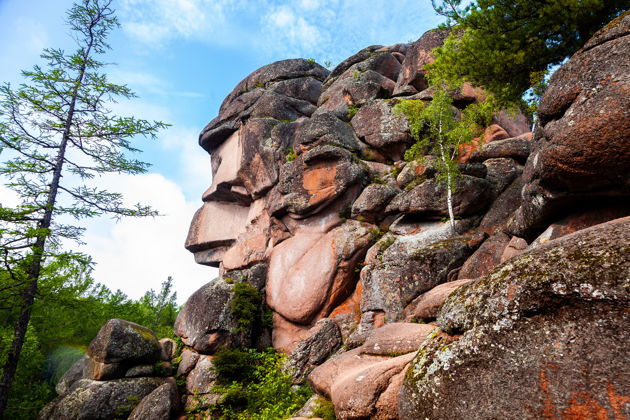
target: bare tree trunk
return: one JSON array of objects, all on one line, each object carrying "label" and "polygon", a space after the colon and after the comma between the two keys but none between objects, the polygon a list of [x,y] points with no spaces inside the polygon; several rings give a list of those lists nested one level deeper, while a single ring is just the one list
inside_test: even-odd
[{"label": "bare tree trunk", "polygon": [[453,208],[453,201],[452,175],[447,164],[447,158],[445,153],[444,146],[440,144],[440,148],[441,158],[444,164],[447,169],[446,173],[447,179],[446,185],[447,191],[447,205],[449,214],[449,218],[451,230],[451,234],[455,235],[455,220]]}]

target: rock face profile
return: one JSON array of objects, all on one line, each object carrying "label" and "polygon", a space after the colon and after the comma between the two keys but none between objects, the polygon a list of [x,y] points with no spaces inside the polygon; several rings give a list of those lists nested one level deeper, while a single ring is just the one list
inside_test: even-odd
[{"label": "rock face profile", "polygon": [[[540,119],[532,134],[527,117],[499,111],[479,139],[460,148],[459,172],[454,198],[455,229],[449,225],[445,186],[438,181],[435,155],[411,163],[401,159],[413,142],[406,118],[394,108],[402,100],[430,101],[432,94],[424,75],[424,65],[432,61],[431,50],[443,43],[447,33],[431,30],[414,43],[366,47],[330,71],[308,59],[283,60],[261,68],[240,82],[224,101],[217,116],[202,131],[198,143],[211,157],[212,183],[202,196],[185,244],[197,263],[218,267],[220,275],[192,294],[176,319],[175,331],[183,343],[176,374],[182,394],[180,399],[172,381],[151,371],[152,364],[175,355],[144,329],[121,320],[110,320],[92,344],[87,357],[77,362],[58,386],[60,397],[42,412],[41,418],[60,418],[69,413],[100,413],[101,391],[117,401],[132,392],[143,397],[129,418],[168,418],[181,407],[203,410],[221,398],[212,391],[217,379],[212,355],[223,347],[272,347],[288,356],[285,368],[297,382],[307,381],[316,393],[332,402],[338,419],[626,419],[630,414],[630,362],[628,352],[630,268],[630,14],[603,29],[554,74],[540,105]],[[458,111],[485,98],[483,90],[466,85],[452,98]],[[295,417],[310,411],[305,406]]]}]

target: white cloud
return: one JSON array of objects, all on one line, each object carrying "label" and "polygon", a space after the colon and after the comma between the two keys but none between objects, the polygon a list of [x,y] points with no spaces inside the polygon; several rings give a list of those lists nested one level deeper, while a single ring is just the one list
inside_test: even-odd
[{"label": "white cloud", "polygon": [[165,149],[177,153],[178,166],[180,173],[180,177],[179,184],[187,197],[197,200],[201,203],[201,194],[211,185],[211,168],[210,157],[198,144],[197,140],[199,130],[191,128],[178,127],[174,127],[166,131],[164,135],[160,136],[160,141]]},{"label": "white cloud", "polygon": [[436,26],[440,20],[435,14],[428,0],[398,0],[394,7],[389,0],[288,0],[280,3],[269,0],[124,0],[121,15],[124,29],[133,37],[151,46],[162,45],[176,39],[188,39],[202,41],[211,45],[229,46],[257,52],[269,59],[278,59],[296,57],[313,57],[320,61],[328,60],[338,62],[357,51],[357,47],[361,48],[373,44],[390,44],[417,39],[423,32]]},{"label": "white cloud", "polygon": [[82,250],[93,257],[97,264],[94,273],[95,279],[113,290],[120,289],[133,298],[137,298],[151,288],[159,290],[161,284],[171,274],[174,278],[174,286],[178,293],[178,298],[181,304],[196,290],[216,275],[216,269],[200,266],[194,263],[193,257],[183,246],[190,222],[195,211],[199,207],[198,203],[187,201],[181,190],[176,184],[159,174],[152,173],[141,175],[125,175],[105,177],[99,182],[101,186],[124,194],[127,206],[138,202],[150,205],[159,210],[162,215],[154,218],[126,219],[117,222],[104,218],[94,219],[88,222]]}]

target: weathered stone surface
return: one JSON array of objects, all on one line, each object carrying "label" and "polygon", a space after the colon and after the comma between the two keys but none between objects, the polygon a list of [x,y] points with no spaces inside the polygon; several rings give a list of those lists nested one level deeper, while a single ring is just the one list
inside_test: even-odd
[{"label": "weathered stone surface", "polygon": [[482,148],[473,152],[469,160],[471,162],[482,162],[488,159],[501,158],[512,158],[520,162],[525,162],[531,152],[532,146],[532,142],[528,133],[517,137],[493,141],[484,145]]},{"label": "weathered stone surface", "polygon": [[404,310],[405,321],[428,319],[432,319],[436,317],[443,304],[450,294],[459,287],[472,281],[471,279],[463,279],[459,280],[451,281],[439,285],[422,294],[412,301]]},{"label": "weathered stone surface", "polygon": [[399,187],[404,189],[413,182],[415,185],[429,178],[433,178],[437,171],[435,167],[436,162],[436,158],[432,156],[426,156],[421,163],[415,160],[407,163],[402,169],[396,178],[396,182]]},{"label": "weathered stone surface", "polygon": [[173,339],[167,338],[161,338],[159,342],[161,350],[161,360],[165,361],[169,361],[175,357],[177,350],[177,343]]},{"label": "weathered stone surface", "polygon": [[352,115],[348,112],[350,106],[361,106],[374,99],[381,98],[388,98],[392,94],[401,64],[389,51],[376,52],[365,60],[352,65],[338,77],[330,82],[322,93],[318,102],[319,108],[314,113],[331,112],[344,120],[349,121]]},{"label": "weathered stone surface", "polygon": [[406,365],[399,373],[391,377],[389,381],[389,384],[384,392],[379,396],[375,406],[376,411],[373,417],[376,420],[398,420],[398,409],[400,389],[403,383],[407,368]]},{"label": "weathered stone surface", "polygon": [[628,323],[628,286],[630,279],[630,218],[626,217],[591,227],[543,244],[512,259],[481,280],[460,287],[447,299],[438,316],[438,323],[443,332],[424,342],[413,362],[402,388],[399,407],[401,419],[432,418],[459,419],[471,412],[480,417],[521,418],[555,417],[570,418],[609,418],[623,415],[630,400],[628,382],[627,331],[618,327]]},{"label": "weathered stone surface", "polygon": [[522,200],[521,192],[523,184],[522,178],[518,177],[500,194],[487,211],[479,226],[483,230],[491,232],[498,228],[505,228],[521,204]]},{"label": "weathered stone surface", "polygon": [[510,137],[506,130],[498,124],[492,124],[485,129],[483,134],[485,143],[488,143],[499,140],[509,139]]},{"label": "weathered stone surface", "polygon": [[[408,213],[421,214],[426,217],[438,218],[448,216],[446,187],[434,179],[428,179],[409,191],[401,193],[392,200],[386,209],[386,213]],[[453,196],[453,210],[455,215],[461,217],[469,216],[478,213],[486,208],[490,203],[492,192],[492,184],[484,179],[463,175],[456,181],[456,192]]]},{"label": "weathered stone surface", "polygon": [[294,160],[285,164],[281,171],[280,182],[274,189],[278,194],[271,198],[270,206],[272,214],[277,216],[285,212],[301,217],[306,217],[322,210],[347,191],[350,186],[367,182],[367,170],[365,166],[356,161],[350,152],[338,147],[328,146],[318,146],[299,156]]},{"label": "weathered stone surface", "polygon": [[432,325],[400,322],[396,322],[387,324],[379,328],[374,329],[368,336],[361,348],[364,354],[369,354],[393,356],[417,351],[420,345],[428,335],[436,328]]},{"label": "weathered stone surface", "polygon": [[370,58],[374,52],[384,47],[381,45],[373,45],[365,48],[344,60],[335,67],[324,82],[324,86],[329,86],[340,76],[344,73],[352,66],[358,63],[366,60]]},{"label": "weathered stone surface", "polygon": [[171,379],[158,387],[149,394],[143,398],[141,402],[135,407],[128,418],[128,420],[169,420],[178,412],[179,404],[179,393],[175,381]]},{"label": "weathered stone surface", "polygon": [[496,158],[485,160],[483,164],[487,169],[487,175],[484,177],[489,181],[494,184],[494,195],[497,196],[505,190],[516,178],[522,174],[522,168],[514,159],[508,158]]},{"label": "weathered stone surface", "polygon": [[627,15],[597,35],[597,41],[579,51],[552,76],[539,107],[540,127],[536,130],[534,140],[536,147],[525,168],[524,201],[511,228],[514,234],[525,237],[535,236],[563,211],[591,202],[594,197],[629,196],[630,192],[628,176],[630,172],[630,59],[627,52],[630,41],[630,16]]},{"label": "weathered stone surface", "polygon": [[[261,116],[278,117],[279,120],[294,119],[313,111],[314,107],[309,101],[317,95],[318,81],[324,80],[330,72],[318,64],[302,59],[290,59],[276,62],[260,68],[242,80],[226,98],[221,105],[218,116],[209,123],[201,133],[199,141],[201,146],[208,151],[212,151],[216,147],[241,126],[242,122],[250,117],[256,111]],[[288,86],[287,79],[300,79],[309,77],[313,79],[308,85],[308,89],[297,89],[293,86]],[[272,85],[280,81],[282,86],[276,87],[275,92]],[[271,90],[266,90],[267,86],[272,86]],[[279,115],[281,110],[283,115]]]},{"label": "weathered stone surface", "polygon": [[185,344],[202,353],[211,354],[223,345],[228,345],[234,342],[235,338],[230,332],[238,326],[230,315],[229,304],[231,299],[233,286],[220,279],[215,279],[200,288],[189,298],[177,317],[174,327],[175,334],[179,336]]},{"label": "weathered stone surface", "polygon": [[425,243],[426,236],[422,233],[408,237],[401,237],[383,251],[374,265],[367,265],[361,272],[361,279],[363,283],[363,293],[361,303],[361,312],[374,311],[383,311],[388,322],[393,322],[403,319],[403,309],[417,296],[446,281],[448,273],[461,265],[474,250],[478,243],[470,237],[455,237],[436,242]]},{"label": "weathered stone surface", "polygon": [[315,113],[332,113],[340,119],[346,121],[350,121],[352,114],[351,107],[359,107],[372,100],[380,98],[385,98],[389,97],[393,86],[393,82],[375,72],[369,71],[356,80],[348,78],[341,80],[338,85],[332,86],[337,90],[331,91],[332,97],[325,94],[320,98],[325,101]]},{"label": "weathered stone surface", "polygon": [[508,137],[516,137],[531,132],[531,123],[527,117],[521,113],[515,115],[510,112],[500,111],[493,115],[493,122],[501,127],[508,133]]},{"label": "weathered stone surface", "polygon": [[495,266],[499,264],[504,251],[510,241],[511,237],[500,230],[488,238],[466,261],[461,268],[458,275],[458,279],[469,279],[481,277],[493,270]]},{"label": "weathered stone surface", "polygon": [[425,77],[425,65],[432,63],[433,59],[430,53],[431,50],[442,45],[449,33],[448,31],[438,30],[431,30],[422,35],[416,42],[412,43],[405,56],[396,84],[394,95],[408,95],[420,92],[427,88],[428,84]]},{"label": "weathered stone surface", "polygon": [[186,375],[193,369],[199,358],[199,354],[198,353],[187,348],[182,350],[181,361],[178,367],[177,376],[182,376]]},{"label": "weathered stone surface", "polygon": [[308,337],[310,327],[294,323],[287,320],[278,313],[273,313],[273,320],[272,343],[275,349],[289,355],[294,350],[296,345],[302,340]]},{"label": "weathered stone surface", "polygon": [[230,203],[211,201],[204,203],[202,207],[196,212],[191,223],[185,245],[186,249],[194,253],[196,263],[218,267],[225,253],[240,234],[244,232],[249,211],[248,207]]},{"label": "weathered stone surface", "polygon": [[586,228],[615,219],[630,215],[630,204],[624,203],[606,206],[604,202],[602,205],[594,208],[587,208],[580,211],[574,212],[559,220],[553,223],[531,243],[532,248],[549,241]]},{"label": "weathered stone surface", "polygon": [[309,330],[308,337],[298,343],[289,356],[285,369],[293,376],[295,383],[299,383],[303,381],[306,376],[313,367],[322,363],[340,347],[342,341],[342,337],[339,328],[335,322],[329,319],[324,319],[317,322],[314,327]]},{"label": "weathered stone surface", "polygon": [[213,367],[212,357],[210,356],[201,355],[198,360],[195,366],[186,377],[186,393],[192,395],[205,394],[209,394],[211,390],[216,384],[217,374]]},{"label": "weathered stone surface", "polygon": [[149,363],[157,362],[160,358],[161,349],[158,341],[153,331],[147,328],[131,322],[116,318],[108,321],[101,329],[95,338],[90,344],[88,348],[88,354],[93,360],[103,363],[118,363],[122,362],[139,364],[144,362]]},{"label": "weathered stone surface", "polygon": [[105,363],[96,361],[92,358],[88,358],[88,359],[83,370],[83,378],[95,380],[105,380],[125,377],[125,373],[129,366],[129,363]]},{"label": "weathered stone surface", "polygon": [[409,134],[408,122],[405,116],[401,114],[396,114],[393,110],[393,104],[383,100],[377,100],[369,102],[362,106],[352,119],[351,124],[358,137],[368,144],[375,147],[384,152],[394,161],[401,160],[404,154],[404,150],[408,147],[412,140]]},{"label": "weathered stone surface", "polygon": [[46,420],[61,419],[102,420],[109,420],[117,418],[126,418],[133,409],[136,404],[167,380],[162,378],[134,378],[130,379],[120,379],[108,381],[95,381],[87,379],[81,379],[73,385],[67,394],[54,400],[40,412],[39,419]]},{"label": "weathered stone surface", "polygon": [[289,321],[301,324],[308,324],[317,316],[326,316],[353,291],[357,278],[354,272],[355,266],[363,257],[374,236],[370,229],[370,225],[350,220],[327,233],[299,233],[275,247],[272,254],[269,269],[269,276],[266,289],[267,305]]},{"label": "weathered stone surface", "polygon": [[384,210],[387,206],[392,198],[400,191],[386,184],[369,184],[362,192],[352,205],[351,216],[356,219],[371,222],[379,221],[385,217]]},{"label": "weathered stone surface", "polygon": [[365,149],[365,145],[361,143],[350,126],[346,123],[342,121],[333,114],[328,112],[316,114],[311,118],[284,125],[282,134],[290,139],[290,143],[293,150],[297,153],[302,153],[317,146],[330,145],[340,147],[356,152]]},{"label": "weathered stone surface", "polygon": [[89,361],[89,356],[85,355],[77,360],[64,374],[60,379],[55,388],[56,393],[61,396],[65,395],[67,393],[74,383],[81,379],[84,379],[83,373],[85,368]]},{"label": "weathered stone surface", "polygon": [[143,364],[145,365],[140,365],[134,366],[125,372],[124,377],[130,378],[137,377],[142,377],[157,376],[153,365],[149,365]]},{"label": "weathered stone surface", "polygon": [[371,418],[376,410],[376,404],[380,396],[388,387],[392,378],[400,373],[414,357],[414,352],[409,354],[396,357],[362,368],[345,370],[336,380],[331,388],[331,399],[335,407],[336,416],[343,419],[358,419]]},{"label": "weathered stone surface", "polygon": [[515,236],[510,239],[501,256],[501,263],[513,257],[522,253],[528,246],[527,242],[522,238],[521,238]]}]

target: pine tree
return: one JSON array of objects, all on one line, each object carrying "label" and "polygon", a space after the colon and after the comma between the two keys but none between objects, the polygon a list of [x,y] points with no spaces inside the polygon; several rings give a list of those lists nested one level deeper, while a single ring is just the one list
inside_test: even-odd
[{"label": "pine tree", "polygon": [[48,63],[45,67],[36,66],[22,73],[27,82],[14,89],[8,83],[0,87],[0,148],[4,157],[0,171],[7,181],[7,185],[19,194],[22,203],[15,208],[0,208],[0,250],[3,265],[18,296],[19,313],[15,324],[12,344],[7,356],[0,385],[0,417],[2,417],[25,337],[43,266],[47,258],[53,256],[62,238],[80,239],[82,230],[78,225],[59,222],[70,216],[78,219],[106,214],[137,217],[155,215],[156,211],[146,206],[124,207],[120,194],[89,185],[91,179],[107,173],[121,173],[138,174],[146,171],[148,164],[128,157],[128,153],[140,151],[131,144],[134,136],[154,137],[167,124],[113,115],[108,106],[117,98],[133,98],[134,94],[127,86],[110,83],[101,70],[105,64],[96,58],[108,51],[107,36],[118,24],[110,0],[83,0],[68,11],[67,20],[78,49],[69,55],[59,49],[45,49],[41,57]]},{"label": "pine tree", "polygon": [[502,104],[518,103],[525,92],[543,82],[546,72],[577,51],[599,29],[628,8],[628,0],[477,0],[473,1],[451,0],[432,0],[435,11],[448,18],[447,25],[453,29],[444,46],[435,50],[436,60],[432,67],[444,75],[460,78],[491,91]]}]

